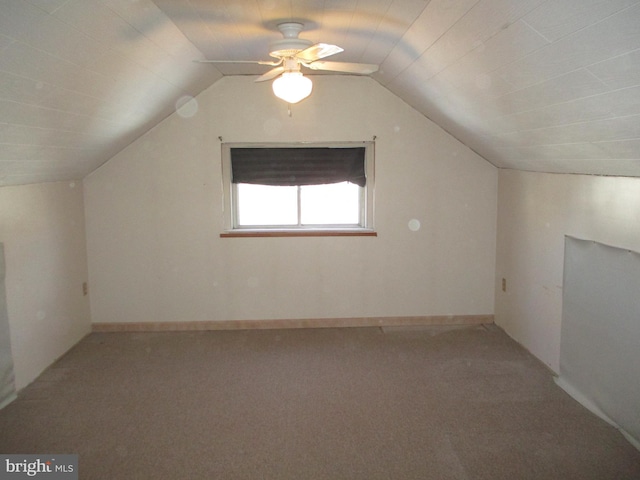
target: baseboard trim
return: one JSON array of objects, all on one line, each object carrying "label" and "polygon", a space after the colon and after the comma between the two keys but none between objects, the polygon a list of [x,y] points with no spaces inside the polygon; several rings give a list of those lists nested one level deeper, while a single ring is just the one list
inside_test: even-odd
[{"label": "baseboard trim", "polygon": [[450,316],[416,316],[394,317],[363,317],[341,318],[293,319],[237,320],[213,321],[163,322],[127,322],[93,323],[92,328],[93,332],[149,332],[182,331],[231,330],[254,329],[324,328],[355,327],[386,327],[409,326],[462,325],[477,325],[494,323],[494,315],[452,315]]}]

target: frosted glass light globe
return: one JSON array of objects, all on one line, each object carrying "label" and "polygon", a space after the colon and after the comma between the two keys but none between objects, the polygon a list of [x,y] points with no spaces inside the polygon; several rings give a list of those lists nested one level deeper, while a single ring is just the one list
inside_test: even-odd
[{"label": "frosted glass light globe", "polygon": [[274,94],[279,98],[291,104],[297,103],[310,95],[313,86],[311,80],[308,78],[303,76],[301,72],[285,72],[273,82],[272,86]]}]

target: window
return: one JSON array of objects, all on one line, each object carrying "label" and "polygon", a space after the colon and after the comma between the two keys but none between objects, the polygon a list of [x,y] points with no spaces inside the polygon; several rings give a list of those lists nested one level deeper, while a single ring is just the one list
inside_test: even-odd
[{"label": "window", "polygon": [[368,143],[347,144],[297,145],[277,145],[223,144],[223,172],[225,192],[226,231],[245,234],[257,232],[274,233],[296,232],[309,234],[332,233],[354,233],[372,232],[373,180],[373,143]]}]

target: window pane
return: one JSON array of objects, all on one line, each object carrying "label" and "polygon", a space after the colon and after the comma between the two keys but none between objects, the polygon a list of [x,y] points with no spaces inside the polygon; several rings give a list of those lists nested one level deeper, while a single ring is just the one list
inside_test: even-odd
[{"label": "window pane", "polygon": [[237,184],[237,200],[238,204],[237,215],[238,226],[290,225],[297,225],[297,186],[271,186],[247,184]]},{"label": "window pane", "polygon": [[301,222],[305,225],[358,225],[360,221],[360,187],[349,182],[335,183],[337,184],[301,186]]}]

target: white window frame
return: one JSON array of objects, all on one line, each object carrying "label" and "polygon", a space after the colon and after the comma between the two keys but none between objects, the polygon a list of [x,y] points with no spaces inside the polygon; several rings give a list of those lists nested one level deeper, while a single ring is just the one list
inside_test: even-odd
[{"label": "white window frame", "polygon": [[[224,225],[225,233],[241,233],[247,234],[264,232],[265,233],[305,233],[309,234],[318,233],[345,233],[374,233],[374,199],[375,165],[375,144],[372,140],[368,142],[332,142],[310,143],[222,143],[221,147]],[[343,148],[365,147],[365,166],[366,184],[361,190],[360,209],[360,225],[321,225],[261,226],[242,226],[237,224],[237,209],[235,203],[237,190],[232,181],[231,148],[302,148],[300,147],[316,148],[320,147]]]}]

